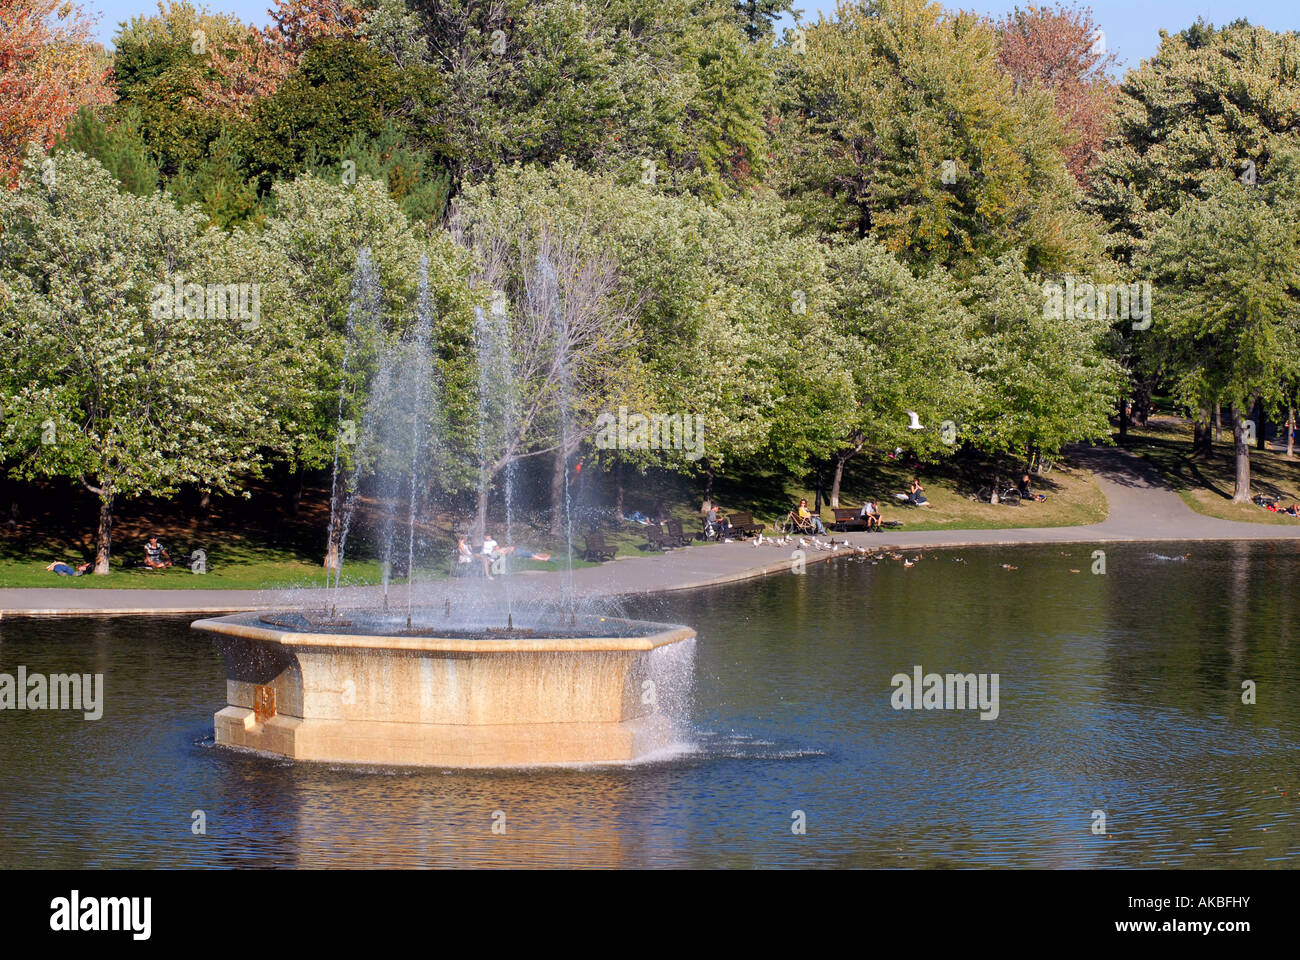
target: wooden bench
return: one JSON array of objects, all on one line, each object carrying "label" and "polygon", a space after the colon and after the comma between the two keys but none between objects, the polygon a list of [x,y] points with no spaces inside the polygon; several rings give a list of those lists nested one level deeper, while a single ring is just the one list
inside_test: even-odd
[{"label": "wooden bench", "polygon": [[646,526],[647,547],[654,550],[672,549],[679,545],[671,535],[664,532],[658,524],[652,523]]},{"label": "wooden bench", "polygon": [[665,524],[667,531],[667,535],[675,540],[679,544],[683,546],[689,545],[692,541],[691,537],[685,535],[681,519],[668,519]]},{"label": "wooden bench", "polygon": [[596,531],[586,536],[583,560],[590,562],[603,562],[614,558],[616,550],[606,544],[603,535]]},{"label": "wooden bench", "polygon": [[738,512],[728,515],[732,533],[740,537],[744,537],[760,533],[767,528],[765,524],[755,522],[751,513],[747,512]]},{"label": "wooden bench", "polygon": [[869,529],[866,519],[861,516],[859,508],[832,508],[834,519],[830,526],[831,530],[842,531],[865,530]]}]

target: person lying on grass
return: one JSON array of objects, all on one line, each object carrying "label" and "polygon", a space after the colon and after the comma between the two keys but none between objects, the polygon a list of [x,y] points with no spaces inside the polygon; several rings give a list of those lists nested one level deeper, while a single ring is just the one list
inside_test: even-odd
[{"label": "person lying on grass", "polygon": [[550,561],[551,555],[547,553],[535,552],[523,547],[518,547],[514,545],[502,546],[488,532],[485,536],[481,552],[485,576],[489,579],[494,579],[493,574],[494,570],[498,575],[505,575],[505,558],[511,554],[516,554],[523,559],[533,559],[544,562]]},{"label": "person lying on grass", "polygon": [[56,561],[49,564],[45,569],[55,573],[60,576],[80,576],[84,574],[91,565],[89,562],[81,564],[75,568],[61,562]]}]

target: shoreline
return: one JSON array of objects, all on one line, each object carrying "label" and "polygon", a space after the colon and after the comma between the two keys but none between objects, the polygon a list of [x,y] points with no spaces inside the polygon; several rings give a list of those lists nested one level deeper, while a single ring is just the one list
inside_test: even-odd
[{"label": "shoreline", "polygon": [[[575,598],[615,598],[673,593],[731,584],[789,571],[797,559],[808,565],[854,555],[862,552],[1083,543],[1205,542],[1300,540],[1300,523],[1293,527],[1222,520],[1195,513],[1149,466],[1134,455],[1115,448],[1092,448],[1074,454],[1093,473],[1111,508],[1106,520],[1085,526],[934,530],[905,533],[857,533],[836,535],[836,549],[809,549],[798,559],[798,545],[787,544],[770,553],[768,544],[755,548],[750,541],[686,547],[656,555],[626,558],[572,572],[571,579]],[[343,587],[337,594],[324,587],[283,590],[218,590],[93,588],[75,591],[52,587],[0,588],[0,618],[101,616],[201,616],[300,607],[306,602],[373,605],[381,586]],[[508,587],[514,600],[526,601],[555,596],[571,577],[565,571],[520,573],[510,577]],[[461,579],[421,585],[421,604],[473,600],[482,581]],[[389,600],[405,607],[408,586],[390,587]]]}]

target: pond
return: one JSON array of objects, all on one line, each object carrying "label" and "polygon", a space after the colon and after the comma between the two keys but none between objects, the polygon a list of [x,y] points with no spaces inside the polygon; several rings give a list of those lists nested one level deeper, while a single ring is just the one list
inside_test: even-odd
[{"label": "pond", "polygon": [[[188,629],[190,618],[8,619],[0,621],[0,674],[104,674],[103,716],[93,721],[74,711],[0,710],[0,867],[428,867],[432,866],[733,867],[1296,867],[1300,862],[1300,661],[1293,636],[1300,623],[1300,551],[1295,544],[1163,544],[991,548],[925,552],[916,563],[833,561],[790,575],[622,604],[621,615],[689,624],[698,631],[690,749],[630,766],[482,771],[356,768],[282,761],[213,746],[212,714],[224,705],[224,665],[207,638]],[[896,709],[917,670],[927,674],[983,674],[995,710],[957,709]],[[1093,574],[1095,549],[1105,550],[1105,573]],[[945,687],[930,702],[952,704]]]}]

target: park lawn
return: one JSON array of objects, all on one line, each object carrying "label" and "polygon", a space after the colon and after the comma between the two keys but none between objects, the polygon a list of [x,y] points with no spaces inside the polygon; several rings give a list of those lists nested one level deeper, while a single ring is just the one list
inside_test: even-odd
[{"label": "park lawn", "polygon": [[[1192,425],[1186,419],[1171,417],[1153,417],[1143,428],[1132,427],[1125,448],[1151,462],[1190,508],[1203,515],[1235,521],[1289,525],[1300,524],[1300,520],[1269,511],[1253,503],[1237,504],[1231,500],[1235,484],[1235,463],[1230,429],[1223,430],[1226,441],[1213,444],[1213,457],[1204,459],[1191,457]],[[1285,452],[1271,449],[1261,451],[1251,447],[1251,495],[1263,493],[1289,501],[1300,501],[1300,458],[1288,459]]]},{"label": "park lawn", "polygon": [[[286,549],[227,541],[224,545],[207,550],[206,573],[196,573],[181,557],[173,567],[163,570],[145,570],[119,556],[112,557],[109,575],[58,576],[43,569],[52,560],[58,559],[75,566],[78,561],[53,545],[44,549],[27,546],[20,552],[7,545],[0,552],[0,588],[29,587],[57,587],[71,589],[113,588],[118,589],[273,589],[303,586],[325,586],[325,574],[321,564]],[[380,565],[376,560],[345,564],[343,581],[352,584],[379,583],[381,578]]]},{"label": "park lawn", "polygon": [[[1044,502],[1024,502],[1017,506],[995,505],[975,499],[975,492],[992,480],[986,466],[977,470],[963,469],[951,461],[910,470],[894,461],[854,468],[853,460],[841,494],[841,506],[859,506],[867,496],[873,496],[879,503],[884,521],[901,520],[905,530],[996,529],[1085,525],[1103,521],[1109,513],[1106,498],[1090,471],[1073,466],[1063,457],[1044,475],[1032,474],[1033,490],[1048,497]],[[902,505],[893,494],[906,491],[911,475],[917,475],[932,506],[912,507]],[[1000,473],[1003,485],[1019,477],[1006,466]],[[827,523],[834,516],[828,507],[822,514]],[[811,492],[799,492],[798,496],[814,501]]]},{"label": "park lawn", "polygon": [[[164,570],[149,570],[126,566],[116,556],[110,563],[111,573],[106,576],[84,575],[80,577],[59,576],[43,569],[53,559],[62,559],[72,565],[75,558],[43,553],[35,558],[5,551],[0,553],[0,588],[31,587],[77,589],[229,589],[262,590],[327,586],[325,572],[319,562],[282,549],[252,546],[209,551],[206,573],[199,574],[181,563]],[[374,585],[382,582],[382,564],[377,560],[345,561],[342,585]],[[566,569],[565,551],[562,547],[551,562],[524,561],[513,566],[514,571]],[[416,568],[418,581],[442,580],[448,576],[447,566],[434,569]],[[591,565],[574,556],[574,569]],[[404,577],[393,577],[392,584],[406,583]]]},{"label": "park lawn", "polygon": [[[180,563],[166,571],[147,571],[139,567],[140,531],[120,541],[108,576],[59,577],[43,569],[55,558],[74,566],[88,555],[87,548],[55,533],[0,540],[0,588],[242,589],[259,590],[325,586],[318,545],[324,532],[308,526],[295,538],[271,541],[252,520],[231,512],[212,521],[200,535],[187,530],[183,518],[150,520]],[[988,465],[963,457],[911,469],[900,462],[863,455],[848,462],[841,495],[842,506],[858,507],[868,495],[877,497],[885,519],[902,521],[905,530],[974,529],[1082,525],[1102,521],[1108,512],[1105,498],[1089,472],[1061,463],[1044,476],[1034,476],[1035,489],[1047,495],[1047,501],[1011,507],[977,502],[972,495],[990,480]],[[726,513],[748,511],[772,533],[802,496],[815,503],[815,493],[787,474],[774,472],[716,480],[714,498]],[[690,536],[700,533],[699,488],[690,478],[657,476],[629,486],[624,508],[649,513],[660,498]],[[551,562],[525,561],[511,566],[516,574],[567,569],[568,554],[565,542],[549,536],[542,527],[517,518],[520,541],[553,554]],[[600,531],[619,557],[650,555],[645,526],[627,521],[612,527],[606,519]],[[381,563],[376,559],[347,560],[342,581],[349,585],[370,585],[382,582]],[[891,494],[904,490],[911,475],[919,474],[932,506],[921,508],[902,507]],[[206,573],[196,575],[185,561],[190,543],[207,543]],[[583,560],[586,524],[574,519],[573,569],[594,565]],[[419,581],[447,578],[447,565],[416,572]],[[821,514],[828,525],[834,516],[827,506]],[[1011,479],[1010,469],[1003,469],[1003,480]],[[160,509],[154,504],[148,512],[157,515]],[[448,560],[452,550],[448,528]]]},{"label": "park lawn", "polygon": [[[1047,496],[1046,502],[1029,502],[1013,507],[976,501],[973,494],[992,477],[984,465],[946,463],[922,465],[915,471],[896,461],[873,461],[865,456],[849,461],[841,493],[841,506],[859,507],[868,495],[878,499],[884,519],[902,521],[905,530],[972,529],[995,529],[1084,525],[1101,522],[1109,514],[1106,498],[1089,471],[1059,462],[1048,474],[1032,476],[1035,489]],[[773,534],[790,509],[802,498],[815,503],[815,489],[805,489],[780,474],[748,476],[744,487],[724,477],[717,480],[714,499],[726,514],[745,510],[767,526],[766,534]],[[603,531],[607,543],[618,548],[619,557],[647,555],[645,527],[626,523],[621,529]],[[695,534],[700,531],[699,503],[679,498],[666,502],[672,516],[682,520],[684,532]],[[892,495],[906,490],[911,475],[918,474],[932,505],[928,507],[903,507]],[[820,514],[828,527],[834,516],[828,505]],[[1003,480],[1010,479],[1004,468]]]}]

